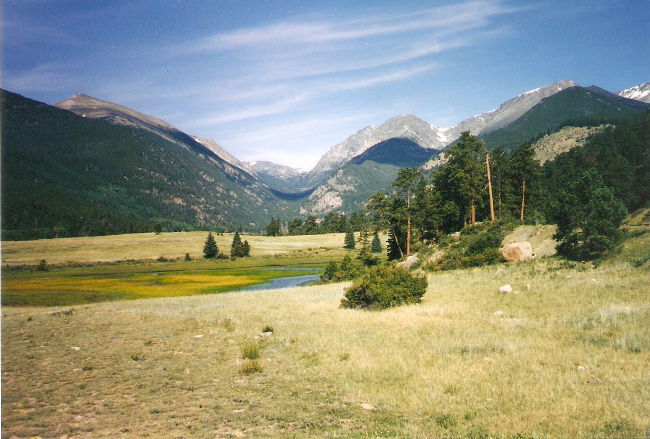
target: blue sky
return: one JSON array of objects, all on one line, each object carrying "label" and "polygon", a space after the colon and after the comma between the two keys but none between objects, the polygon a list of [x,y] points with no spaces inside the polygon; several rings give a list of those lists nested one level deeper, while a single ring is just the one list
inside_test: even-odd
[{"label": "blue sky", "polygon": [[439,127],[448,127],[474,115],[488,111],[520,93],[567,78],[585,86],[594,84],[614,92],[650,81],[650,2],[646,0],[520,0],[421,1],[283,0],[160,1],[8,0],[2,1],[2,88],[51,104],[79,92],[114,102],[162,119],[188,133],[216,141],[241,160],[267,160],[309,170],[328,149],[369,124],[378,125],[398,114],[412,114]]}]

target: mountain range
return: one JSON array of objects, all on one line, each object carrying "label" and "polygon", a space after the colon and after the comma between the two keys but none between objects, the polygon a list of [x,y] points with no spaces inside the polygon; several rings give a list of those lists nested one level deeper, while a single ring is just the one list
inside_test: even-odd
[{"label": "mountain range", "polygon": [[[538,138],[570,124],[614,123],[650,107],[650,82],[614,94],[597,87],[584,88],[570,81],[563,81],[518,95],[491,111],[475,116],[444,130],[411,115],[397,116],[378,126],[365,127],[327,151],[312,170],[306,172],[268,162],[241,162],[216,142],[187,134],[159,119],[116,104],[79,94],[51,106],[2,90],[3,239],[115,233],[150,229],[156,221],[169,230],[213,228],[260,230],[270,218],[278,216],[289,219],[300,214],[322,215],[333,210],[358,210],[371,193],[389,190],[399,167],[418,166],[433,159],[465,130],[483,139],[489,149],[499,146],[509,149],[522,141]],[[109,218],[108,224],[98,225],[102,218]]]}]

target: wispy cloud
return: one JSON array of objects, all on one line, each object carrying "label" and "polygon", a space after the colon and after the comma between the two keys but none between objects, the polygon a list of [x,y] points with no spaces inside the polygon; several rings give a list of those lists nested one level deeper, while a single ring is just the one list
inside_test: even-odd
[{"label": "wispy cloud", "polygon": [[194,127],[200,127],[223,124],[260,117],[274,115],[294,110],[301,105],[315,98],[347,91],[358,90],[389,83],[402,81],[411,77],[419,75],[433,69],[437,66],[433,63],[401,69],[394,71],[345,80],[340,78],[320,82],[311,86],[308,91],[302,88],[290,93],[285,90],[284,96],[291,95],[281,100],[270,101],[261,105],[253,104],[241,110],[221,112],[189,122],[185,126]]},{"label": "wispy cloud", "polygon": [[235,103],[240,107],[235,111],[220,111],[196,119],[190,124],[195,127],[221,124],[295,111],[310,101],[330,95],[388,84],[399,83],[434,70],[442,63],[435,56],[475,44],[484,39],[486,31],[496,27],[490,22],[493,17],[511,13],[516,10],[502,0],[476,0],[462,3],[406,12],[369,13],[363,17],[338,20],[323,18],[305,18],[222,32],[185,42],[170,49],[167,53],[181,58],[190,65],[208,69],[214,65],[218,81],[204,82],[193,87],[184,89],[184,93],[204,102],[221,103]]},{"label": "wispy cloud", "polygon": [[[347,125],[355,127],[372,116],[364,113],[352,116],[336,117],[309,117],[285,123],[273,124],[259,128],[252,132],[238,133],[220,139],[225,144],[235,144],[239,146],[240,158],[244,160],[267,160],[279,163],[290,163],[294,166],[308,169],[314,166],[325,150],[314,145],[314,139],[322,139],[323,143],[330,146],[342,140],[334,133],[336,129]],[[286,143],[290,137],[291,142],[302,145],[302,148],[286,149]]]},{"label": "wispy cloud", "polygon": [[452,28],[458,31],[484,26],[490,17],[515,11],[515,8],[505,6],[501,0],[480,0],[405,13],[376,14],[363,19],[336,21],[283,22],[254,28],[239,29],[234,31],[219,33],[192,41],[176,48],[182,52],[191,53],[213,52],[272,45],[299,46],[307,44],[317,44],[373,38],[427,30],[443,30]]}]

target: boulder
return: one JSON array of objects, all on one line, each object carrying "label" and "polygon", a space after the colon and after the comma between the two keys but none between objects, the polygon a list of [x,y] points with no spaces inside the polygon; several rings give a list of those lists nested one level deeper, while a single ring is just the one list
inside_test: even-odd
[{"label": "boulder", "polygon": [[531,260],[533,257],[533,251],[530,242],[523,241],[512,243],[507,245],[503,248],[501,250],[504,257],[508,262],[522,261]]},{"label": "boulder", "polygon": [[513,292],[512,287],[508,284],[501,287],[500,286],[499,293],[504,294],[509,294]]},{"label": "boulder", "polygon": [[404,261],[398,263],[397,265],[405,268],[410,270],[413,267],[417,265],[420,261],[418,257],[413,255],[407,257]]}]

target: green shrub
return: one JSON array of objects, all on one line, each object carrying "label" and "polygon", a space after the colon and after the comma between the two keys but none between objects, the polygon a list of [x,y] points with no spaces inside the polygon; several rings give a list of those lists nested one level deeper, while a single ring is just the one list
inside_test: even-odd
[{"label": "green shrub", "polygon": [[401,305],[419,303],[427,288],[427,281],[425,277],[411,275],[407,269],[399,267],[387,266],[378,266],[369,270],[367,274],[353,283],[350,287],[345,290],[345,296],[341,303],[342,308],[358,308],[376,310],[384,309]]},{"label": "green shrub", "polygon": [[38,265],[37,267],[37,271],[48,271],[47,263],[45,259],[41,259],[43,260],[40,260]]},{"label": "green shrub", "polygon": [[345,255],[340,264],[340,265],[333,261],[329,262],[320,278],[320,283],[326,283],[339,282],[356,279],[363,273],[363,268],[355,264],[354,263],[349,255]]},{"label": "green shrub", "polygon": [[511,224],[489,223],[479,225],[466,227],[461,233],[459,238],[456,240],[449,239],[441,240],[439,245],[442,249],[446,244],[445,255],[433,263],[429,265],[425,268],[432,271],[445,270],[450,270],[494,264],[505,261],[500,251],[500,247],[504,236],[514,227]]}]

